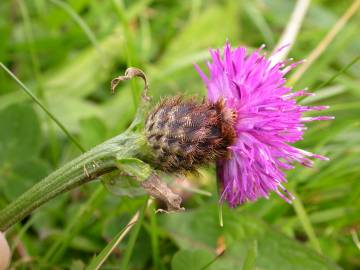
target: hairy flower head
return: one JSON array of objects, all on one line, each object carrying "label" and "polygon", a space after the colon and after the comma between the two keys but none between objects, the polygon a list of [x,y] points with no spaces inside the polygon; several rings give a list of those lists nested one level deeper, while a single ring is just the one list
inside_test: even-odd
[{"label": "hairy flower head", "polygon": [[227,201],[232,208],[247,201],[254,201],[261,197],[267,198],[270,192],[274,191],[285,200],[289,202],[294,198],[282,185],[286,180],[284,170],[292,169],[295,162],[311,168],[313,162],[310,158],[328,160],[323,156],[314,154],[290,145],[302,139],[303,134],[306,129],[303,123],[318,120],[328,120],[334,118],[329,116],[309,117],[303,117],[304,113],[310,111],[319,111],[329,108],[325,106],[301,106],[297,102],[295,97],[313,95],[304,90],[293,92],[291,88],[286,86],[285,74],[298,64],[284,62],[274,63],[263,54],[260,49],[248,54],[246,48],[242,47],[232,49],[228,42],[224,48],[223,56],[219,50],[210,50],[212,61],[207,64],[211,76],[207,77],[197,65],[196,68],[206,85],[209,101],[215,103],[221,100],[225,100],[225,106],[235,112],[236,118],[234,125],[236,136],[234,143],[228,147],[230,154],[228,158],[218,158],[217,163],[217,172],[221,185],[222,192],[221,201]]},{"label": "hairy flower head", "polygon": [[233,143],[235,136],[235,131],[233,127],[234,115],[231,110],[225,108],[223,100],[219,99],[217,102],[211,103],[207,101],[199,102],[193,99],[185,99],[181,97],[165,98],[150,112],[146,120],[145,129],[145,133],[148,143],[153,150],[155,163],[155,167],[166,172],[180,172],[196,170],[197,167],[208,163],[226,155],[227,151],[227,147]]}]

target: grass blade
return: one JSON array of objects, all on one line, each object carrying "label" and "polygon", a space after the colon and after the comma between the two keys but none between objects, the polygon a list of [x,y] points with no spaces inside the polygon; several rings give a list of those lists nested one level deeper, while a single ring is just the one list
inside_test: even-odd
[{"label": "grass blade", "polygon": [[330,78],[317,87],[315,87],[314,92],[316,89],[320,89],[324,87],[332,82],[339,76],[347,70],[359,60],[360,60],[360,55],[359,55],[353,59],[350,63],[345,66],[340,70],[336,73]]},{"label": "grass blade", "polygon": [[101,60],[104,56],[104,55],[101,49],[93,32],[92,31],[83,19],[74,11],[70,5],[63,1],[55,0],[48,0],[51,2],[55,5],[61,8],[76,22],[86,35],[90,41],[96,49],[101,57]]},{"label": "grass blade", "polygon": [[248,15],[249,19],[253,21],[254,25],[258,28],[264,38],[265,41],[268,46],[272,47],[274,44],[274,35],[270,27],[264,17],[261,11],[251,2],[246,2],[244,6],[245,10]]},{"label": "grass blade", "polygon": [[95,210],[98,206],[98,205],[102,203],[104,198],[106,194],[105,190],[101,184],[92,194],[90,198],[87,199],[86,203],[82,204],[78,211],[74,214],[74,218],[70,220],[66,227],[65,227],[61,237],[60,237],[52,243],[42,260],[43,263],[48,262],[53,264],[59,261],[60,257],[64,254],[72,239],[80,232],[84,225],[84,222],[89,219],[91,215]]},{"label": "grass blade", "polygon": [[[126,42],[125,44],[127,60],[127,67],[135,66],[139,66],[139,61],[137,56],[134,35],[130,29],[129,20],[127,15],[127,11],[124,5],[123,1],[113,0],[113,4],[117,13],[119,19],[122,25]],[[135,108],[137,107],[140,99],[140,93],[141,91],[139,86],[136,81],[132,80],[131,79],[130,84],[131,84],[133,101]]]},{"label": "grass blade", "polygon": [[150,210],[150,234],[151,240],[152,252],[153,264],[155,268],[156,269],[161,270],[159,269],[164,269],[159,259],[159,231],[157,221],[156,211],[155,207],[151,207]]},{"label": "grass blade", "polygon": [[40,70],[40,65],[39,60],[36,49],[34,45],[34,39],[33,32],[31,26],[30,18],[26,4],[22,0],[18,0],[18,4],[20,8],[20,12],[23,19],[24,29],[24,30],[28,45],[32,64],[36,80],[38,84],[38,93],[37,93],[42,100],[43,98],[43,82]]},{"label": "grass blade", "polygon": [[[296,4],[290,19],[285,29],[274,50],[274,53],[277,52],[272,58],[272,61],[275,63],[285,59],[291,48],[294,45],[297,35],[307,11],[311,0],[297,0]],[[289,45],[278,52],[276,51],[285,45]]]},{"label": "grass blade", "polygon": [[[39,57],[36,49],[31,21],[26,3],[22,0],[18,0],[18,4],[20,8],[20,12],[23,19],[24,30],[28,45],[32,64],[33,70],[37,84],[37,93],[40,99],[47,105],[44,94],[44,86],[43,77],[41,73]],[[58,142],[55,133],[53,124],[49,118],[47,119],[48,131],[50,145],[51,155],[53,164],[56,165],[58,161],[57,158],[59,151],[60,151]]]},{"label": "grass blade", "polygon": [[0,66],[16,81],[23,90],[37,105],[41,107],[41,108],[58,126],[65,134],[78,148],[80,150],[85,153],[85,150],[75,138],[65,127],[47,108],[40,100],[40,99],[35,96],[31,91],[31,90],[26,87],[16,76],[16,75],[9,70],[2,62],[0,62]]},{"label": "grass blade", "polygon": [[113,238],[97,256],[92,259],[90,263],[87,267],[86,270],[95,270],[100,269],[100,268],[116,247],[124,238],[127,234],[137,222],[138,222],[140,214],[138,210],[126,226]]},{"label": "grass blade", "polygon": [[358,249],[360,250],[360,243],[359,238],[356,231],[355,230],[351,230],[351,233],[353,241]]},{"label": "grass blade", "polygon": [[305,231],[305,232],[309,239],[312,246],[315,250],[321,254],[322,253],[319,241],[316,236],[315,232],[308,215],[302,203],[300,196],[293,191],[290,192],[297,198],[293,201],[293,207]]},{"label": "grass blade", "polygon": [[254,240],[248,248],[248,249],[243,266],[242,270],[251,270],[255,269],[255,266],[257,254],[258,253],[257,248],[257,240]]},{"label": "grass blade", "polygon": [[127,247],[124,254],[123,261],[122,261],[120,269],[125,270],[127,270],[134,247],[142,225],[144,217],[145,209],[146,209],[148,204],[148,200],[146,200],[143,207],[140,211],[137,222],[134,229],[131,234],[130,237]]},{"label": "grass blade", "polygon": [[338,33],[347,23],[360,7],[360,0],[355,0],[352,5],[348,8],[341,18],[339,19],[328,33],[322,40],[314,50],[309,55],[306,62],[302,65],[299,68],[290,79],[291,84],[295,84],[316,59],[322,54],[331,43]]}]

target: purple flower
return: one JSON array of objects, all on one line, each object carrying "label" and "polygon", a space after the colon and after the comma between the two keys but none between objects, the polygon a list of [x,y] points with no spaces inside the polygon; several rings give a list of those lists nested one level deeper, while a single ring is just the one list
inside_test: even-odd
[{"label": "purple flower", "polygon": [[303,123],[318,120],[328,120],[334,118],[329,116],[309,117],[304,117],[303,113],[310,111],[320,111],[328,108],[328,106],[302,106],[297,103],[296,97],[314,95],[303,90],[292,92],[292,88],[285,86],[285,74],[299,63],[280,62],[276,64],[261,53],[261,48],[248,55],[245,47],[232,49],[229,43],[226,43],[222,58],[220,50],[210,50],[212,61],[207,64],[210,74],[209,79],[198,66],[195,66],[207,87],[209,100],[213,103],[223,98],[226,106],[235,112],[237,116],[234,126],[237,136],[234,144],[229,147],[230,157],[226,159],[217,160],[217,172],[221,185],[222,192],[221,201],[226,200],[232,208],[247,201],[254,201],[261,197],[268,198],[270,191],[274,191],[288,203],[294,198],[284,187],[282,183],[286,182],[284,170],[294,169],[293,163],[297,162],[307,167],[311,167],[314,162],[308,158],[315,158],[328,161],[328,158],[299,149],[291,145],[291,144],[303,139],[303,134],[306,129]]}]

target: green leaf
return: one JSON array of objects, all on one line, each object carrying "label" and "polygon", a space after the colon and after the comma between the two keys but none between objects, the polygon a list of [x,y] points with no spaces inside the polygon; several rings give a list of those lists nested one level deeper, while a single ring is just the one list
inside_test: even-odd
[{"label": "green leaf", "polygon": [[219,238],[224,237],[226,250],[223,255],[207,268],[216,270],[223,269],[248,269],[253,265],[259,269],[275,270],[288,269],[339,269],[331,260],[318,254],[313,250],[275,230],[254,216],[248,215],[235,210],[224,207],[224,228],[218,226],[218,215],[216,205],[208,205],[193,211],[189,211],[175,215],[168,215],[162,219],[163,226],[179,246],[181,250],[199,249],[213,252],[215,258],[215,252]]},{"label": "green leaf", "polygon": [[145,193],[144,189],[140,187],[140,183],[133,177],[118,171],[114,171],[114,172],[108,174],[102,177],[101,176],[101,180],[104,185],[108,191],[115,195],[120,196],[126,196],[132,198],[139,196],[145,195]]},{"label": "green leaf", "polygon": [[134,177],[137,181],[143,181],[147,179],[151,174],[152,170],[151,166],[144,162],[138,159],[134,158],[122,158],[118,160],[117,161],[117,165],[120,170],[126,173],[130,176]]},{"label": "green leaf", "polygon": [[26,160],[13,163],[8,165],[0,170],[0,175],[1,179],[4,183],[2,189],[6,197],[10,200],[14,200],[18,196],[28,189],[41,179],[47,175],[50,171],[50,167],[46,162],[39,159],[34,159],[30,160]]},{"label": "green leaf", "polygon": [[131,213],[116,213],[116,214],[109,216],[107,216],[105,220],[103,220],[101,228],[102,228],[101,234],[103,238],[110,241],[114,236],[116,236],[119,231],[119,228],[123,228],[126,227],[126,226],[129,221],[131,217]]},{"label": "green leaf", "polygon": [[152,172],[152,167],[140,160],[135,158],[121,158],[117,160],[117,166],[120,171],[116,171],[108,174],[102,177],[101,180],[107,189],[112,193],[119,196],[127,196],[131,198],[138,196],[146,195],[144,189],[140,187],[140,182],[148,179]]},{"label": "green leaf", "polygon": [[205,266],[212,260],[215,255],[208,251],[202,250],[181,250],[176,253],[173,258],[171,264],[171,269],[174,270],[199,270],[203,268]]},{"label": "green leaf", "polygon": [[11,163],[15,161],[18,162],[25,159],[30,159],[30,157],[38,155],[41,145],[41,140],[42,140],[39,120],[34,110],[30,105],[22,104],[16,104],[8,107],[1,111],[0,112],[0,167],[4,166],[4,164]]},{"label": "green leaf", "polygon": [[[234,39],[236,38],[237,23],[236,18],[238,8],[229,1],[225,4],[221,5],[210,5],[197,19],[192,21],[184,27],[178,35],[171,42],[163,58],[180,59],[190,53],[212,46],[223,46],[224,43],[227,37]],[[197,37],[201,37],[201,39],[197,39]],[[197,41],[193,42],[195,38]]]},{"label": "green leaf", "polygon": [[83,261],[81,260],[77,260],[79,259],[72,261],[72,263],[70,269],[71,270],[81,270],[85,269],[85,265]]},{"label": "green leaf", "polygon": [[0,111],[0,179],[1,189],[3,193],[8,200],[13,200],[23,192],[49,173],[49,165],[38,158],[41,147],[42,135],[39,120],[34,110],[30,105],[24,104],[14,104]]},{"label": "green leaf", "polygon": [[67,127],[67,129],[73,132],[79,132],[79,123],[81,119],[85,119],[93,117],[100,117],[101,113],[100,109],[94,104],[86,100],[75,97],[66,96],[58,93],[55,97],[55,94],[52,99],[48,101],[48,105],[54,115],[56,115],[63,125]]},{"label": "green leaf", "polygon": [[107,130],[105,125],[99,118],[95,117],[88,117],[90,118],[85,118],[81,120],[80,119],[81,137],[81,142],[83,146],[87,149],[89,149],[100,143],[106,139]]}]

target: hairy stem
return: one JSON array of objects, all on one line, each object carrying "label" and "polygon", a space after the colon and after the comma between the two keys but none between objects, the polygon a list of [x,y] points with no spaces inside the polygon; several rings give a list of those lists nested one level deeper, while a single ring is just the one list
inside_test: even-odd
[{"label": "hairy stem", "polygon": [[64,165],[39,182],[6,207],[0,211],[0,231],[4,231],[31,213],[35,209],[56,196],[74,188],[91,181],[102,175],[106,174],[117,169],[116,162],[119,159],[129,157],[141,157],[144,143],[144,139],[140,134],[134,133],[124,133],[113,138],[99,145]]}]

